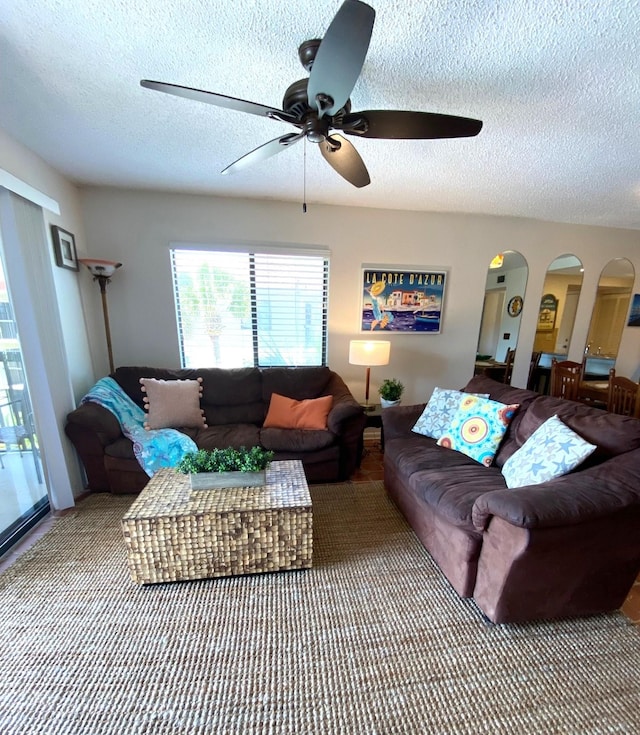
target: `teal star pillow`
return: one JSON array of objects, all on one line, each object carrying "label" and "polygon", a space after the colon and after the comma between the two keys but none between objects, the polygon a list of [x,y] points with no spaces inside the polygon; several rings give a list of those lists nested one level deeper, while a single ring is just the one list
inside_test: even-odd
[{"label": "teal star pillow", "polygon": [[[439,439],[449,428],[451,421],[458,411],[461,401],[467,394],[458,390],[435,387],[431,397],[421,415],[412,429],[413,432],[432,438]],[[488,399],[490,394],[474,394]]]},{"label": "teal star pillow", "polygon": [[536,429],[519,450],[514,453],[503,465],[502,472],[508,488],[515,488],[542,483],[568,473],[579,465],[595,450],[596,446],[583,439],[554,415]]}]

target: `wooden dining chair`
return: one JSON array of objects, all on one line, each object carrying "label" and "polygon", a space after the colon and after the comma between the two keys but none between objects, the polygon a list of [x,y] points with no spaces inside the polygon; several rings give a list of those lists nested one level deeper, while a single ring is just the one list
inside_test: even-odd
[{"label": "wooden dining chair", "polygon": [[542,354],[542,351],[535,351],[531,353],[530,366],[528,375],[527,388],[530,390],[534,390],[534,386],[537,381],[537,376],[536,374]]},{"label": "wooden dining chair", "polygon": [[629,416],[637,416],[640,409],[640,384],[635,382],[628,378],[621,376],[616,376],[614,368],[609,371],[609,385],[607,407],[608,412]]},{"label": "wooden dining chair", "polygon": [[515,349],[508,348],[505,358],[505,368],[502,382],[506,384],[510,384],[513,369],[513,365],[515,354]]},{"label": "wooden dining chair", "polygon": [[582,374],[583,364],[571,361],[557,361],[554,357],[552,360],[550,380],[550,395],[574,401],[578,401],[578,389]]}]

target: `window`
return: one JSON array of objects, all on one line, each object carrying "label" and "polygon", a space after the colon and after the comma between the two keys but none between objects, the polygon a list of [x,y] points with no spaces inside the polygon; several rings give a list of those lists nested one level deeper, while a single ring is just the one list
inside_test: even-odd
[{"label": "window", "polygon": [[275,251],[199,250],[171,249],[171,259],[182,367],[221,367],[326,365],[327,331],[328,259],[327,254]]}]

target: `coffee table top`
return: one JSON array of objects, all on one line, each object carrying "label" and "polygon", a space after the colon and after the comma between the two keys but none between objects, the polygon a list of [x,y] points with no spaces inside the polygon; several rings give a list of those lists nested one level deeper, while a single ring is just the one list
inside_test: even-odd
[{"label": "coffee table top", "polygon": [[123,517],[123,521],[162,517],[189,516],[202,514],[280,508],[311,507],[311,501],[302,462],[298,460],[273,461],[267,469],[265,486],[240,488],[220,488],[192,491],[188,476],[169,468],[160,469],[151,479]]}]

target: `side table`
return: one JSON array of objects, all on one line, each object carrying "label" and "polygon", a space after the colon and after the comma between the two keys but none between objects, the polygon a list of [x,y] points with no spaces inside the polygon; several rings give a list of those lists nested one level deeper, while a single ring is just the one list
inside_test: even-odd
[{"label": "side table", "polygon": [[[367,406],[363,404],[363,408],[365,408],[365,415],[366,419],[365,428],[380,428],[380,438],[381,450],[384,451],[384,430],[382,422],[382,409],[381,404],[375,404]],[[360,464],[364,451],[364,434],[363,434],[360,441],[360,445],[358,451],[358,463]]]}]

